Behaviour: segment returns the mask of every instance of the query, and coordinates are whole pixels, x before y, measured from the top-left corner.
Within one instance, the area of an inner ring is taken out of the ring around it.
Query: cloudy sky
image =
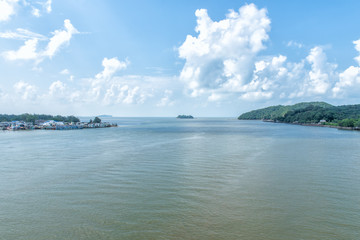
[[[358,26],[360,21],[360,1],[308,1],[238,1],[185,0],[179,1],[149,0],[76,0],[0,0],[0,113],[41,113],[85,116],[89,115],[110,114],[116,116],[175,116],[179,114],[191,114],[195,116],[214,116],[235,117],[248,110],[278,104],[291,104],[303,101],[326,101],[335,105],[360,103],[360,30]]]

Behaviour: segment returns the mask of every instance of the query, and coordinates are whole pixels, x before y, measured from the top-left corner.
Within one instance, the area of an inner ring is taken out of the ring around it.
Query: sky
[[[196,117],[236,117],[246,111],[278,104],[292,104],[305,101],[325,101],[333,105],[360,104],[360,30],[358,26],[360,19],[360,1],[315,1],[303,0],[285,1],[277,0],[242,1],[184,0],[180,1],[150,0],[76,0],[0,0],[0,113],[8,114],[35,113],[87,116],[106,114],[123,117],[149,116],[172,117],[181,114],[190,114]]]

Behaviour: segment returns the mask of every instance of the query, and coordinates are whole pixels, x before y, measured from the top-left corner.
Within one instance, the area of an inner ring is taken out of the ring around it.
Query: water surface
[[[111,118],[111,122],[118,122],[119,128],[73,130],[69,131],[48,131],[0,132],[0,239],[214,239],[268,239],[272,240],[305,239],[360,239],[360,132],[321,128],[228,119],[205,119],[183,120],[168,118]]]

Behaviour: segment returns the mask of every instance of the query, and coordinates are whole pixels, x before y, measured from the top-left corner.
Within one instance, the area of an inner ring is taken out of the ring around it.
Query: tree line
[[[55,115],[57,116],[42,114],[33,114],[25,113],[23,114],[18,115],[12,114],[0,114],[0,122],[1,122],[22,121],[35,123],[36,120],[43,120],[47,121],[48,120],[52,120],[66,122],[80,122],[80,119],[74,116],[67,116]]]

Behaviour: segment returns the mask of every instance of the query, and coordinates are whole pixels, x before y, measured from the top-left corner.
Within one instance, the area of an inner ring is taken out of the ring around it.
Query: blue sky
[[[134,0],[130,1],[58,0],[0,0],[0,113],[37,113],[85,115],[111,114],[115,116],[175,116],[179,114],[191,114],[195,116],[218,116],[235,117],[248,110],[278,104],[290,104],[302,101],[326,101],[335,105],[360,103],[360,33],[358,29],[360,1],[202,1],[156,1]]]

